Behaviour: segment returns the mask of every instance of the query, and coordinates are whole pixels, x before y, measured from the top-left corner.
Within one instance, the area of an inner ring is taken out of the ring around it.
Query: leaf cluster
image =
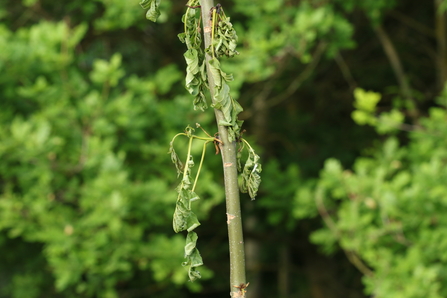
[[[243,110],[239,103],[230,96],[230,88],[226,82],[233,81],[233,76],[227,74],[221,70],[220,62],[217,58],[223,55],[232,57],[237,53],[236,49],[237,36],[229,18],[224,15],[223,10],[216,14],[217,8],[213,8],[210,13],[212,17],[212,38],[211,45],[206,51],[211,53],[213,58],[208,61],[209,70],[212,76],[215,86],[213,101],[213,107],[222,111],[225,119],[218,124],[228,127],[230,143],[235,141],[239,136],[243,121],[239,120],[238,116]],[[205,110],[208,106],[204,92],[208,89],[205,61],[205,55],[202,46],[202,41],[200,25],[200,14],[196,8],[199,4],[199,0],[190,0],[187,5],[188,7],[182,19],[185,25],[184,32],[178,35],[180,40],[187,45],[187,50],[184,55],[187,64],[186,87],[189,92],[195,97],[193,103],[195,109]]]
[[[397,132],[404,121],[404,114],[395,108],[388,112],[383,112],[376,116],[377,105],[381,98],[380,94],[371,91],[367,92],[357,87],[354,91],[355,102],[353,106],[357,109],[351,113],[352,117],[355,122],[360,125],[364,125],[367,124],[376,127],[378,133],[383,134],[394,132]]]
[[[442,266],[447,258],[443,242],[438,240],[444,237],[447,231],[443,214],[447,212],[445,204],[447,189],[445,182],[447,178],[446,164],[447,156],[447,127],[445,123],[447,111],[445,106],[431,109],[428,117],[419,119],[422,127],[409,133],[409,144],[401,147],[396,137],[389,137],[372,157],[357,158],[352,171],[343,169],[339,161],[331,158],[326,162],[319,181],[315,195],[317,208],[326,224],[327,228],[316,231],[311,237],[312,241],[321,245],[329,252],[334,251],[337,244],[346,251],[349,259],[365,276],[366,293],[383,297],[444,297],[447,293],[447,288],[444,282],[447,278]],[[363,106],[364,111],[371,110],[377,101],[379,94],[357,94],[365,102],[356,104]]]
[[[1,25],[0,81],[3,87],[0,91],[2,100],[0,114],[0,157],[2,161],[0,168],[0,244],[3,253],[0,259],[3,264],[10,264],[12,259],[22,261],[1,269],[2,283],[0,297],[118,297],[123,288],[130,288],[136,274],[147,283],[181,285],[187,281],[183,268],[177,268],[183,257],[175,252],[182,249],[184,242],[180,236],[167,237],[165,228],[171,217],[170,206],[173,198],[167,194],[174,177],[164,169],[170,167],[165,157],[167,139],[160,132],[160,126],[167,133],[177,131],[181,119],[188,117],[184,96],[173,96],[170,102],[161,99],[178,82],[180,73],[175,66],[170,65],[145,78],[127,73],[121,54],[116,54],[106,59],[90,59],[80,52],[80,44],[89,30],[86,24],[70,27],[67,22],[43,21],[28,28],[24,27],[15,33]],[[204,188],[209,198],[207,205],[197,211],[202,214],[222,199],[222,195]],[[213,185],[210,176],[204,176],[203,182]]]
[[[182,22],[184,23],[184,32],[177,35],[181,42],[186,44],[187,50],[184,54],[187,66],[186,70],[187,74],[185,80],[186,88],[190,94],[194,96],[193,105],[194,105],[194,109],[203,111],[208,108],[205,93],[209,89],[206,78],[205,65],[205,59],[204,52],[202,48],[202,37],[200,27],[200,10],[189,7],[199,6],[199,0],[190,0],[188,3],[188,8],[182,18]]]
[[[209,59],[209,66],[211,75],[212,75],[215,86],[213,105],[214,108],[222,111],[224,118],[218,124],[228,128],[229,140],[231,143],[239,138],[243,120],[239,120],[238,116],[243,110],[243,109],[239,102],[232,98],[230,94],[230,88],[227,82],[233,80],[233,76],[225,73],[221,70],[220,63],[216,58]]]
[[[188,232],[185,245],[185,256],[186,260],[182,265],[188,267],[188,275],[191,282],[201,277],[200,273],[196,268],[204,264],[196,246],[198,237],[193,230],[200,225],[197,216],[192,210],[192,202],[200,199],[194,190],[200,173],[206,150],[206,145],[214,140],[211,138],[203,138],[193,135],[194,129],[188,126],[185,130],[185,133],[177,134],[171,142],[169,152],[171,156],[171,160],[174,164],[176,168],[178,176],[182,175],[181,181],[177,187],[178,196],[173,217],[173,228],[176,233],[186,230]],[[194,165],[193,157],[191,151],[194,139],[200,139],[204,141],[201,161],[195,179],[192,178],[192,169]],[[188,151],[185,163],[181,162],[174,148],[175,139],[181,135],[188,137],[189,139],[187,151]]]
[[[236,50],[237,42],[238,38],[235,29],[234,29],[229,17],[226,16],[223,10],[219,4],[215,7],[214,7],[210,13],[211,15],[211,45],[205,50],[209,53],[214,57],[218,58],[223,56],[232,57],[239,54]]]
[[[144,9],[148,9],[146,16],[147,19],[153,22],[156,22],[158,17],[160,16],[159,6],[161,0],[142,0],[140,3],[141,7]]]

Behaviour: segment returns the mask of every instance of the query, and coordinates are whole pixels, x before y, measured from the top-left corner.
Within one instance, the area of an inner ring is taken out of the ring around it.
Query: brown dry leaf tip
[[[231,220],[235,218],[237,216],[232,215],[228,213],[227,214],[227,224],[230,224]]]

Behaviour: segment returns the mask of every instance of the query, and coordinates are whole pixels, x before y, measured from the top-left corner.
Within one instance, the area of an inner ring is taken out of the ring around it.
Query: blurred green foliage
[[[112,55],[109,60],[94,59],[90,67],[82,67],[86,55],[76,52],[89,27],[84,23],[71,28],[63,21],[56,22],[42,21],[14,32],[3,25],[1,37],[1,63],[2,101],[0,135],[1,176],[0,229],[5,232],[1,246],[9,247],[11,239],[18,238],[25,242],[42,244],[41,255],[30,255],[25,267],[16,266],[1,274],[8,286],[2,287],[2,297],[49,297],[53,287],[47,278],[54,277],[54,290],[66,297],[117,297],[117,284],[133,279],[137,270],[155,282],[183,285],[187,279],[183,269],[178,267],[184,258],[176,253],[183,248],[183,237],[160,233],[171,219],[171,207],[176,195],[169,193],[174,177],[168,173],[170,167],[167,155],[168,132],[174,131],[187,115],[184,95],[177,96],[171,101],[160,101],[159,97],[167,93],[181,78],[181,73],[172,64],[160,69],[158,73],[143,77],[127,74],[122,64],[122,55],[118,53]],[[222,194],[204,189],[210,202],[199,210],[202,214],[222,199]],[[171,112],[174,105],[178,108],[178,115]],[[212,176],[204,176],[210,186]]]
[[[387,137],[383,144],[378,145],[372,156],[359,158],[355,162],[352,170],[344,170],[339,161],[332,159],[327,160],[317,185],[315,194],[316,206],[328,226],[324,229],[314,232],[311,236],[312,241],[321,245],[329,252],[333,251],[337,244],[352,257],[356,265],[365,275],[366,292],[381,297],[445,297],[447,290],[444,282],[447,277],[443,265],[447,257],[444,246],[447,230],[442,218],[445,211],[447,169],[445,165],[447,158],[447,125],[447,113],[446,106],[432,107],[428,116],[420,119],[420,125],[408,134],[409,139],[406,146],[401,146],[395,137]],[[447,87],[440,100],[445,102]],[[379,98],[379,94],[369,94],[370,98]]]
[[[254,290],[256,277],[262,281],[262,295],[274,298],[287,291],[286,297],[316,297],[316,288],[327,297],[364,297],[363,293],[377,297],[446,297],[444,208],[446,196],[447,89],[443,89],[441,55],[438,46],[445,37],[435,35],[433,17],[445,18],[446,1],[438,1],[438,7],[415,0],[401,1],[238,0],[222,3],[238,34],[240,55],[221,64],[224,72],[236,74],[230,92],[241,101],[246,137],[263,153],[263,180],[256,203],[243,203],[247,224],[246,239],[258,242],[257,266],[249,267],[250,289]],[[189,283],[186,269],[181,267],[184,236],[172,233],[172,211],[175,204],[176,173],[167,154],[172,136],[197,121],[211,133],[214,129],[213,114],[193,110],[193,100],[184,87],[185,65],[183,58],[184,47],[176,36],[182,29],[183,2],[161,1],[156,25],[145,20],[145,12],[137,3],[115,0],[77,1],[66,3],[46,0],[0,1],[0,259],[0,297],[24,298],[53,297],[228,297],[227,243],[220,157],[210,158],[201,170],[200,201],[194,210],[201,222],[199,246],[206,268],[201,270],[203,281]],[[395,71],[375,30],[379,25],[387,34],[403,66],[413,99],[403,94]],[[284,247],[291,256],[289,262],[280,262]],[[328,257],[318,254],[308,239],[312,240]],[[201,145],[192,147],[193,154],[201,154]],[[418,110],[416,114],[409,114],[408,107]]]

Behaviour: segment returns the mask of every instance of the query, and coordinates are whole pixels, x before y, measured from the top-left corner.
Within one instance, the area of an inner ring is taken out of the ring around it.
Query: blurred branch
[[[411,89],[409,85],[403,68],[398,54],[391,40],[386,32],[381,25],[377,25],[374,29],[382,45],[384,51],[389,60],[394,73],[398,82],[401,92],[402,96],[408,101],[410,105],[409,112],[410,116],[415,120],[417,119],[417,108],[412,95]]]
[[[322,218],[325,223],[337,239],[340,242],[341,235],[335,223],[331,217],[324,204],[323,199],[322,188],[318,188],[316,194],[315,199],[318,211]],[[374,277],[374,272],[367,267],[358,256],[356,252],[352,250],[347,250],[342,247],[342,248],[348,259],[360,272],[369,277]]]
[[[323,53],[327,46],[326,42],[321,41],[317,46],[316,50],[312,56],[312,60],[307,66],[300,74],[299,76],[295,78],[285,91],[266,102],[266,106],[270,108],[279,104],[290,97],[301,85],[305,80],[309,78],[312,73],[315,69],[319,62]]]
[[[356,252],[351,250],[344,250],[345,253],[349,261],[361,272],[365,275],[369,277],[373,277],[374,276],[374,272],[369,269],[361,260],[358,256]]]
[[[406,97],[411,97],[411,93],[410,88],[406,79],[405,73],[402,66],[400,59],[395,48],[388,35],[384,30],[381,25],[374,28],[377,35],[382,45],[383,49],[389,60],[391,64],[393,70],[398,81],[402,94]]]
[[[335,236],[338,240],[340,238],[340,234],[337,228],[335,223],[330,216],[324,204],[323,199],[322,189],[318,188],[315,197],[315,199],[318,211],[322,218],[325,223]]]
[[[334,57],[335,61],[339,67],[342,74],[344,78],[350,87],[351,90],[354,90],[357,86],[357,84],[353,77],[348,65],[346,63],[339,51]]]
[[[435,8],[435,27],[437,46],[437,53],[436,66],[438,69],[438,88],[440,91],[443,87],[447,79],[447,53],[446,30],[446,18],[445,20],[446,15],[445,11],[441,11],[439,8],[443,1],[441,0],[434,0]]]
[[[404,24],[413,29],[426,36],[433,38],[435,38],[435,33],[434,35],[433,29],[417,21],[398,11],[394,10],[393,10],[389,12],[389,15]]]

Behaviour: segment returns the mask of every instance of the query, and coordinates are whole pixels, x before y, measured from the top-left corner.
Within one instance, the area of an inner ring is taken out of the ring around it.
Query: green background
[[[255,202],[246,195],[241,196],[246,243],[248,297],[373,298],[447,297],[447,180],[447,88],[447,54],[446,1],[388,0],[233,0],[220,2],[238,32],[240,56],[222,62],[223,70],[234,75],[231,91],[245,109],[242,115],[246,137],[262,157],[262,183]],[[186,47],[176,37],[184,29],[181,20],[186,2],[161,0],[158,23],[148,22],[138,1],[108,0],[51,1],[47,0],[0,1],[0,298],[81,297],[116,298],[159,297],[228,297],[228,249],[221,160],[210,146],[196,191],[202,199],[193,205],[202,225],[195,230],[199,234],[198,246],[206,266],[200,267],[202,279],[191,284],[183,267],[184,235],[173,233],[172,223],[178,180],[168,153],[170,139],[189,125],[201,124],[211,135],[216,131],[213,111],[193,111],[192,97],[184,87],[185,63],[183,56]],[[180,156],[187,154],[180,141],[176,149]],[[201,145],[193,146],[194,156],[200,156]]]

